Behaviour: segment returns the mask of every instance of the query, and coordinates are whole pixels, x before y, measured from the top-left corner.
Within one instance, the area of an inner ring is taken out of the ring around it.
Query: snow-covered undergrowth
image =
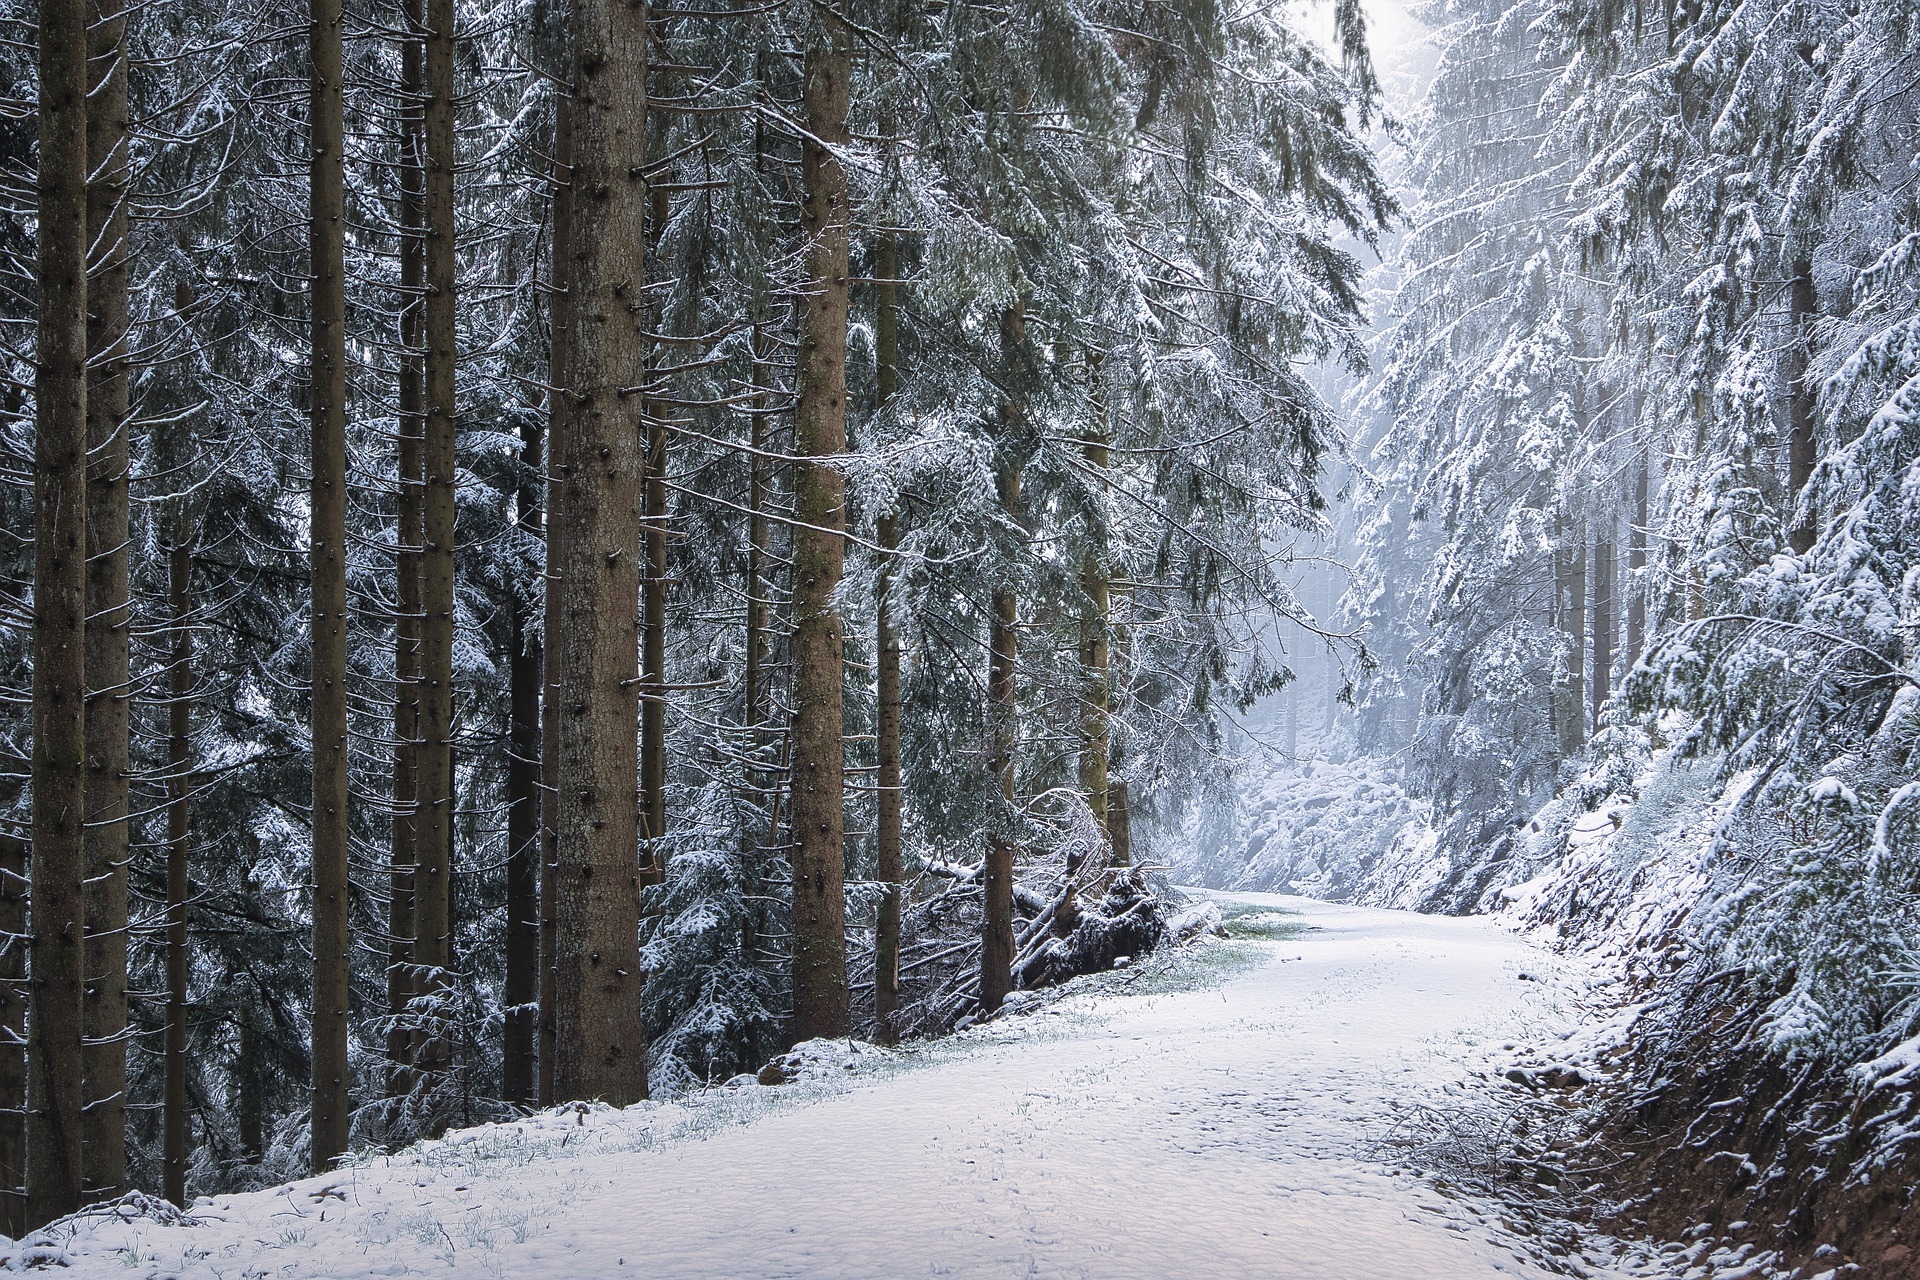
[[[1521,882],[1502,876],[1483,905],[1517,933],[1582,954],[1614,978],[1618,1051],[1628,1069],[1614,1087],[1599,1129],[1617,1150],[1615,1217],[1685,1238],[1703,1274],[1854,1275],[1902,1280],[1920,1272],[1914,1192],[1920,1161],[1920,1047],[1912,982],[1920,848],[1875,830],[1870,759],[1839,757],[1812,780],[1752,770],[1725,777],[1712,761],[1691,761],[1641,740],[1604,751],[1509,843],[1512,867],[1538,870]],[[1882,800],[1898,791],[1883,778],[1874,789]]]

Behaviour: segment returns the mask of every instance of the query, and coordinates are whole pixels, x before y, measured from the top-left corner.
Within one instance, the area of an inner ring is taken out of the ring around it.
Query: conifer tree
[[[112,1198],[126,1189],[126,1068],[130,742],[131,675],[129,657],[131,632],[129,471],[128,262],[129,155],[126,14],[116,5],[95,5],[89,30],[88,187],[88,589],[86,634],[88,774],[86,1002],[84,1177],[89,1198]]]
[[[313,0],[310,16],[310,106],[309,283],[311,459],[310,557],[311,573],[311,688],[313,936],[311,1159],[313,1172],[324,1172],[347,1149],[350,1120],[348,1053],[349,1015],[347,625],[346,315],[342,13],[339,0]]]
[[[38,299],[35,384],[35,552],[33,632],[31,936],[28,1032],[27,1225],[37,1226],[78,1209],[82,1200],[83,1021],[85,977],[83,883],[86,866],[85,622],[87,607],[87,190],[88,6],[85,0],[48,0],[41,8],[36,42],[39,66]]]
[[[418,1068],[431,1081],[447,1070],[452,1057],[446,1002],[450,997],[452,852],[455,836],[455,776],[453,759],[456,508],[456,378],[458,335],[456,329],[454,0],[426,0],[423,54],[425,99],[422,122],[424,168],[423,465],[419,759],[413,895],[415,999],[428,1009],[429,1026],[419,1035]]]
[[[847,145],[852,43],[843,12],[824,7],[806,27],[802,106],[805,125],[801,213],[806,272],[800,340],[795,435],[796,466],[793,582],[792,853],[794,936],[792,955],[794,1040],[844,1035],[850,1022],[844,929],[845,822],[842,696],[844,637],[836,596],[843,573],[847,486],[837,463],[846,446],[848,275],[850,197],[847,177],[834,148]]]
[[[562,489],[551,518],[560,526],[560,665],[555,858],[555,1098],[597,1098],[624,1106],[647,1094],[645,1029],[640,1024],[637,707],[638,568],[644,477],[641,393],[645,385],[644,309],[647,22],[645,9],[616,0],[577,0],[572,16],[573,82],[568,298],[566,412],[551,451]]]

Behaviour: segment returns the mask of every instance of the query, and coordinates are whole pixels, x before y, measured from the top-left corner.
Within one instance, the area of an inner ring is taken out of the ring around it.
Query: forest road
[[[1265,1280],[1432,1280],[1622,1274],[1573,1254],[1548,1267],[1531,1256],[1499,1206],[1446,1195],[1405,1167],[1385,1143],[1413,1103],[1447,1108],[1490,1088],[1470,1074],[1506,1043],[1547,1038],[1576,1024],[1581,974],[1485,920],[1430,917],[1263,895],[1213,895],[1231,909],[1297,912],[1304,933],[1261,943],[1265,960],[1205,989],[1079,998],[967,1034],[986,1043],[686,1142],[473,1168],[458,1179],[379,1165],[357,1171],[328,1221],[316,1221],[311,1190],[226,1197],[203,1228],[147,1228],[130,1271],[124,1253],[98,1274],[140,1277],[439,1275],[539,1278],[776,1278],[1047,1277],[1113,1280],[1250,1277]],[[104,1235],[72,1257],[82,1275],[107,1262]]]

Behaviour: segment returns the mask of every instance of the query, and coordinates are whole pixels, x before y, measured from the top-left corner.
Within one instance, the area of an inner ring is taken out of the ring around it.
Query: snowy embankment
[[[1503,1160],[1499,1142],[1474,1145],[1527,1111],[1565,1112],[1552,1087],[1600,1069],[1572,1047],[1585,1042],[1587,972],[1483,919],[1442,919],[1286,898],[1220,895],[1247,941],[1205,944],[1199,953],[1073,984],[1068,995],[911,1052],[834,1045],[799,1062],[794,1083],[713,1089],[674,1104],[568,1110],[451,1135],[448,1140],[271,1191],[204,1200],[184,1221],[96,1216],[64,1225],[48,1243],[77,1277],[333,1277],[399,1275],[559,1277],[1255,1276],[1278,1280],[1448,1280],[1464,1276],[1619,1275],[1616,1247],[1556,1223],[1543,1189],[1528,1210],[1471,1190],[1475,1159]]]

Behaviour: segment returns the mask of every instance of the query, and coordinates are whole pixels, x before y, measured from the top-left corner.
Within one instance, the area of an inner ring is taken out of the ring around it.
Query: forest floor
[[[1256,894],[1220,895],[1232,940],[1092,979],[939,1043],[901,1052],[815,1042],[792,1084],[719,1087],[671,1104],[566,1110],[477,1129],[275,1190],[206,1199],[182,1222],[101,1214],[65,1225],[43,1255],[73,1276],[217,1278],[433,1275],[564,1278],[705,1277],[1260,1277],[1266,1280],[1454,1280],[1471,1276],[1673,1276],[1651,1252],[1581,1231],[1555,1177],[1514,1190],[1506,1138],[1572,1106],[1552,1088],[1506,1083],[1516,1064],[1571,1060],[1598,1028],[1588,972],[1482,920],[1429,917]]]

